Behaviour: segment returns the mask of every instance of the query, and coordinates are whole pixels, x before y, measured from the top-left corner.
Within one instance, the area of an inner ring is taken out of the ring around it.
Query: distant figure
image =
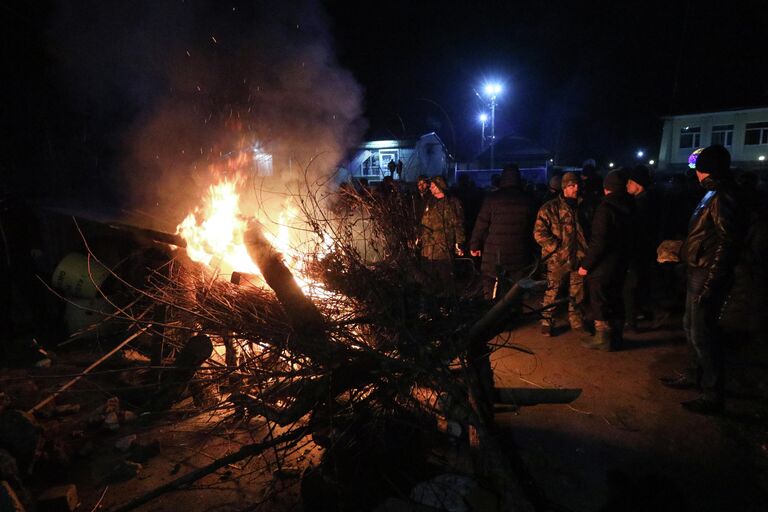
[[[546,203],[539,209],[534,228],[534,238],[541,247],[541,261],[547,265],[547,287],[542,304],[542,335],[551,336],[555,334],[552,306],[556,300],[562,286],[568,283],[568,317],[571,328],[575,330],[584,330],[584,323],[582,315],[582,307],[584,299],[583,277],[577,273],[578,264],[585,255],[587,245],[578,195],[579,189],[579,179],[574,173],[566,172],[562,179],[562,194]]]
[[[602,179],[597,171],[596,162],[592,159],[588,159],[583,163],[581,175],[581,180],[580,195],[582,199],[581,207],[585,222],[585,228],[588,234],[597,207],[601,200],[603,195],[603,190]]]
[[[687,290],[685,304],[684,327],[690,355],[689,366],[679,377],[662,379],[662,384],[675,388],[701,388],[702,394],[697,399],[681,402],[683,407],[693,412],[705,414],[716,414],[724,409],[723,343],[718,326],[718,319],[732,281],[745,226],[737,187],[730,169],[731,157],[727,149],[720,145],[713,145],[704,149],[699,155],[695,164],[696,176],[701,185],[707,192],[695,209],[689,223],[688,234],[681,248],[680,259],[687,267]]]
[[[403,164],[402,160],[398,159],[396,166],[397,178],[402,180],[403,178]]]
[[[481,267],[484,296],[490,300],[503,296],[513,283],[524,277],[523,272],[531,263],[533,247],[532,229],[536,214],[534,200],[522,191],[520,173],[518,166],[513,164],[506,167],[501,175],[498,190],[488,194],[483,202],[472,233],[470,248],[472,256],[482,257]]]
[[[390,159],[388,164],[387,165],[390,174],[388,175],[393,178],[395,178],[394,177],[396,170],[396,164],[394,160],[395,159]]]
[[[560,174],[551,176],[548,182],[548,187],[544,197],[543,202],[549,201],[559,196],[561,192],[561,183],[562,177]]]
[[[499,185],[501,176],[500,174],[493,174],[491,177],[490,182],[490,186],[489,191],[494,191],[499,189]]]
[[[622,171],[614,170],[609,173],[603,182],[604,196],[595,212],[588,248],[579,268],[579,275],[585,278],[591,316],[595,324],[595,336],[582,339],[588,348],[609,351],[622,341],[622,332],[624,324],[624,311],[622,301],[622,291],[635,234],[632,228],[633,198],[627,192],[627,177]]]
[[[418,176],[417,183],[417,192],[414,198],[414,208],[415,218],[417,222],[421,223],[424,212],[432,200],[433,196],[430,191],[430,187],[429,176],[422,174]]]
[[[457,179],[457,183],[451,190],[452,194],[461,202],[464,214],[464,224],[465,232],[471,232],[473,226],[479,213],[483,198],[483,193],[476,185],[470,176],[466,173],[459,173]]]

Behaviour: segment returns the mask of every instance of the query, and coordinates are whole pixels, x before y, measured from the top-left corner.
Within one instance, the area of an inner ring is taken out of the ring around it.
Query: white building
[[[745,170],[749,169],[754,170],[768,168],[768,107],[669,116],[665,117],[658,164],[658,170],[670,172],[687,168],[688,158],[695,149],[713,144],[723,144],[731,153],[733,166]]]

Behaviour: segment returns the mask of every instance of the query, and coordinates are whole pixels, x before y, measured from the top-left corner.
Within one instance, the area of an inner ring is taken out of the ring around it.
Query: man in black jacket
[[[610,351],[616,342],[620,340],[624,322],[622,291],[628,263],[633,246],[633,234],[632,224],[633,200],[626,190],[627,176],[620,171],[612,171],[606,176],[603,185],[605,195],[597,207],[592,225],[592,231],[587,251],[578,272],[585,277],[591,315],[595,323],[595,337],[586,339],[585,344],[588,348]]]
[[[637,320],[640,313],[648,314],[651,307],[650,300],[650,285],[653,276],[656,259],[656,249],[659,243],[656,216],[653,211],[649,189],[651,184],[650,170],[644,165],[639,165],[629,171],[626,191],[634,198],[634,205],[633,224],[635,243],[634,250],[630,257],[623,293],[626,321],[626,328],[631,331],[637,331]]]
[[[731,283],[740,248],[744,227],[738,193],[730,167],[730,154],[723,146],[714,145],[706,148],[699,155],[695,163],[697,180],[707,192],[695,209],[689,223],[688,235],[682,245],[680,259],[687,267],[687,289],[685,306],[684,325],[689,351],[689,368],[678,378],[662,379],[662,383],[672,388],[693,388],[699,385],[703,395],[693,400],[682,402],[683,407],[694,412],[706,414],[714,414],[722,411],[724,400],[724,388],[722,342],[719,335],[717,322]]]
[[[470,243],[471,254],[476,257],[482,255],[481,270],[483,277],[484,296],[489,300],[504,295],[512,283],[522,278],[524,269],[531,264],[533,248],[532,230],[536,213],[535,201],[521,189],[520,173],[516,164],[505,167],[500,179],[499,190],[492,192],[485,198],[474,226]]]

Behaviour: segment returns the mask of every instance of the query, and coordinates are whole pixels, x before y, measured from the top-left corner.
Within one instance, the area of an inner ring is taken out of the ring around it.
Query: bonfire
[[[520,287],[516,287],[488,314],[488,304],[462,286],[436,292],[434,277],[423,269],[415,245],[419,227],[409,195],[396,193],[383,198],[343,189],[339,194],[323,195],[316,191],[284,196],[280,211],[267,213],[242,204],[241,195],[245,181],[231,178],[212,185],[205,200],[179,223],[177,232],[186,242],[152,270],[144,288],[134,287],[136,299],[131,308],[120,309],[122,316],[152,333],[152,352],[166,368],[159,378],[160,386],[144,406],[150,410],[166,410],[191,393],[200,413],[214,411],[219,421],[266,425],[266,437],[125,505],[118,510],[130,510],[170,490],[185,486],[226,465],[270,450],[287,455],[298,445],[311,442],[324,449],[324,464],[305,470],[303,487],[320,482],[326,489],[320,494],[367,507],[427,474],[425,450],[458,434],[474,449],[477,478],[494,491],[505,509],[527,510],[531,507],[492,431],[494,397],[487,342],[499,331],[499,319],[511,302],[520,300]],[[363,478],[391,483],[374,492],[358,483]]]

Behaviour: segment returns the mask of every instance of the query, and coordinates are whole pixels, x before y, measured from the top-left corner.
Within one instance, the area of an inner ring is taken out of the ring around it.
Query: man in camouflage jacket
[[[462,256],[460,246],[465,240],[465,233],[463,223],[463,213],[461,204],[456,198],[447,196],[447,185],[441,177],[436,177],[431,179],[430,190],[434,197],[425,210],[422,220],[421,232],[422,256],[429,261],[452,261],[454,253]]]
[[[577,273],[579,263],[585,255],[587,245],[578,202],[579,178],[573,173],[564,173],[561,184],[562,194],[547,202],[539,209],[534,228],[534,238],[542,249],[542,263],[546,264],[547,272],[547,289],[544,295],[542,307],[546,308],[555,302],[561,287],[567,282],[569,298],[568,315],[571,328],[580,330],[584,329],[581,307],[584,301],[583,277]],[[542,311],[542,334],[549,336],[553,335],[553,307]]]

